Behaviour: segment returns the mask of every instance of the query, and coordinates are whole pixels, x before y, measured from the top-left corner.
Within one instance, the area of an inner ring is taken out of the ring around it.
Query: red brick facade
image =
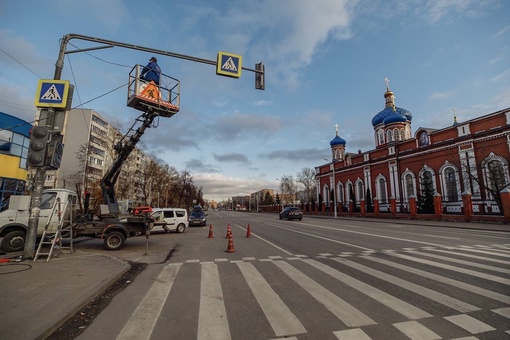
[[[415,206],[410,197],[416,198],[417,214],[418,218],[427,216],[444,219],[450,216],[454,219],[463,217],[466,213],[474,216],[479,215],[510,216],[510,212],[501,211],[508,206],[509,194],[504,189],[510,189],[509,163],[510,159],[510,108],[489,114],[441,129],[433,129],[419,128],[412,137],[408,135],[411,118],[400,115],[392,100],[393,93],[388,89],[386,115],[392,115],[391,107],[399,119],[386,119],[382,123],[373,119],[376,148],[367,152],[349,153],[346,149],[347,142],[337,143],[339,132],[331,143],[334,171],[330,162],[316,167],[317,191],[317,201],[322,203],[318,208],[319,213],[333,210],[332,186],[334,176],[336,199],[339,215],[363,214],[376,216],[405,214],[414,215]],[[468,195],[472,203],[467,207],[462,195]],[[425,211],[427,197],[433,197],[429,205],[431,211]],[[493,193],[495,189],[501,192],[500,199],[496,200]],[[366,205],[362,210],[360,204]]]

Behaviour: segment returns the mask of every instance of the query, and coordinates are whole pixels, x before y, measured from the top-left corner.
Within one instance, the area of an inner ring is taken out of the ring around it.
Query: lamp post
[[[333,190],[334,198],[333,196],[334,206],[334,218],[337,218],[337,202],[336,185],[335,180],[336,182],[335,173],[335,159],[331,160],[331,164],[333,180]],[[325,158],[323,159],[329,162],[330,162],[330,160]]]
[[[281,195],[280,200],[281,208],[283,211],[284,203],[283,199],[284,193],[284,187],[282,179],[276,178],[276,180],[280,181],[281,185]]]

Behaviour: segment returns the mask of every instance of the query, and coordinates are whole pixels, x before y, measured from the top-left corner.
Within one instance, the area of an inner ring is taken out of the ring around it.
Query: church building
[[[410,199],[415,199],[419,213],[434,213],[434,199],[437,205],[439,195],[442,214],[463,214],[465,206],[462,195],[470,195],[473,215],[502,215],[502,205],[499,193],[510,188],[509,162],[510,158],[510,108],[487,114],[465,122],[458,122],[455,115],[453,125],[437,129],[419,127],[413,135],[411,125],[413,116],[410,111],[396,106],[394,96],[386,79],[385,108],[372,118],[375,148],[369,151],[352,153],[347,150],[348,141],[340,137],[337,124],[335,137],[330,142],[332,161],[316,167],[317,197],[319,203],[319,211],[340,213],[367,212],[383,213],[387,212],[408,213],[410,208]]]

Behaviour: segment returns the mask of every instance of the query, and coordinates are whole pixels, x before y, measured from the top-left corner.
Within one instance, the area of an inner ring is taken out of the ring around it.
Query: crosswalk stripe
[[[500,308],[492,310],[492,312],[494,312],[505,317],[510,319],[510,307],[502,307],[504,308]]]
[[[236,263],[247,283],[277,336],[283,336],[293,334],[297,334],[306,333],[306,329],[297,318],[284,303],[259,272],[252,263]]]
[[[503,257],[508,258],[510,258],[510,255],[508,255],[494,251],[489,251],[477,249],[473,249],[459,248],[453,247],[449,249],[457,250],[461,250],[469,252],[479,253],[487,255]]]
[[[432,266],[453,271],[469,275],[496,282],[508,285],[510,285],[510,280],[499,277],[492,275],[458,267],[440,263],[422,259],[406,255],[400,254],[390,254],[393,256],[409,260],[415,262]]]
[[[412,252],[412,254],[419,254],[420,256],[424,256],[442,260],[456,263],[488,270],[502,273],[506,274],[510,274],[510,270],[498,267],[491,266],[473,262],[471,261],[466,261],[450,257],[443,256],[439,255],[426,253],[422,252]]]
[[[402,288],[423,296],[427,298],[461,312],[468,312],[480,310],[480,308],[441,293],[425,287],[399,278],[383,272],[346,259],[336,258],[333,260],[345,265],[393,284]]]
[[[406,302],[391,295],[343,273],[333,268],[315,260],[305,259],[304,262],[318,269],[353,288],[370,297],[391,309],[410,319],[417,319],[431,317],[432,315]]]
[[[406,322],[396,323],[392,325],[400,331],[413,340],[428,340],[443,339],[435,333],[419,323],[415,321],[408,321]]]
[[[160,314],[164,304],[171,289],[176,276],[181,264],[169,264],[163,268],[157,279],[153,284],[124,327],[121,331],[117,338],[119,340],[126,340],[131,339],[135,340],[144,339],[149,339]]]
[[[465,254],[463,253],[450,251],[438,249],[427,249],[435,252],[439,252],[458,256],[471,258],[476,259],[485,260],[483,261],[493,262],[497,263],[510,265],[510,261],[507,261],[480,256],[469,254]]]
[[[351,329],[333,332],[334,335],[340,340],[371,340],[371,338],[362,330],[358,328],[354,329]]]
[[[425,278],[448,284],[453,286],[494,300],[503,302],[510,305],[510,297],[506,295],[495,292],[460,281],[452,279],[418,269],[396,263],[382,259],[377,258],[372,256],[363,256],[363,258],[376,262],[380,263],[405,271],[421,276]]]
[[[445,319],[458,326],[464,329],[472,334],[477,334],[495,330],[492,326],[486,324],[466,314],[458,315],[443,317]]]
[[[339,297],[323,287],[315,281],[284,261],[275,261],[274,264],[278,267],[288,276],[304,289],[348,326],[351,327],[356,327],[376,324],[376,322],[360,311],[355,308]]]
[[[217,265],[213,263],[201,265],[201,278],[200,301],[198,329],[197,340],[205,339],[210,340],[218,339],[219,340],[226,340],[231,339],[230,331],[219,276]]]

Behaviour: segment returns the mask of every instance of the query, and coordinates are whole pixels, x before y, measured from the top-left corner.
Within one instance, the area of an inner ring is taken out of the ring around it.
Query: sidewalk
[[[18,262],[0,262],[0,330],[1,338],[15,340],[20,339],[44,339],[126,273],[131,267],[130,262],[154,264],[165,262],[170,250],[178,244],[181,234],[151,234],[149,241],[148,253],[146,253],[147,239],[143,236],[128,238],[122,251],[104,251],[101,240],[84,238],[75,241],[75,251],[72,255],[68,250],[63,250],[59,257],[53,257],[48,263],[45,256],[34,262],[30,260]],[[0,254],[0,261],[21,256],[24,252]]]

